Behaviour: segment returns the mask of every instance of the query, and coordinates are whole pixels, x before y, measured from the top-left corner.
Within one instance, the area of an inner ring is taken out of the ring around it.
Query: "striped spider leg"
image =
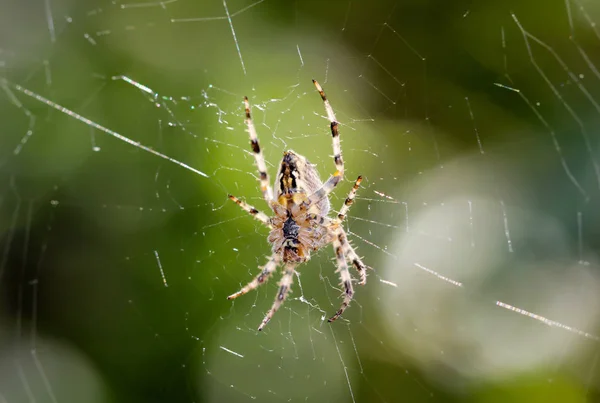
[[[347,262],[351,262],[359,274],[360,278],[359,285],[365,285],[367,277],[366,270],[366,266],[354,250],[347,239],[347,236],[341,225],[352,205],[362,179],[359,175],[347,197],[336,219],[332,219],[325,217],[315,215],[314,220],[320,224],[328,226],[331,232],[335,233],[335,237],[332,241],[338,267],[337,271],[341,279],[341,284],[344,288],[342,304],[337,313],[327,320],[331,323],[341,316],[352,300],[354,293],[351,276],[349,274]]]
[[[338,127],[339,123],[337,121],[333,110],[325,93],[320,85],[316,80],[312,80],[323,101],[324,105],[330,125],[332,137],[332,141],[334,156],[334,161],[336,168],[336,172],[328,178],[328,180],[315,192],[309,197],[309,203],[314,203],[328,196],[343,178],[344,174],[344,163],[342,158],[340,141]]]
[[[250,142],[251,146],[259,173],[261,191],[266,202],[270,204],[273,200],[273,191],[270,185],[265,159],[259,144],[256,130],[250,112],[250,105],[247,97],[244,97],[245,113],[245,121],[250,138]]]
[[[267,263],[262,269],[261,273],[254,278],[253,280],[243,287],[237,292],[227,297],[228,301],[234,299],[251,291],[255,289],[262,284],[267,281],[274,272],[281,261],[280,255],[273,254]]]
[[[366,266],[362,261],[348,241],[345,233],[343,233],[343,239],[340,239],[346,257],[353,265],[358,272],[360,277],[359,285],[366,285]],[[348,212],[354,201],[358,189],[363,178],[360,175],[355,182],[353,187],[349,193],[338,215],[338,220],[340,224],[344,221]]]
[[[350,208],[353,205],[356,194],[362,180],[360,175],[355,182],[353,187],[349,193],[336,219],[332,219],[328,217],[319,216],[314,213],[312,219],[322,225],[326,225],[336,230],[343,223]],[[360,277],[360,285],[366,284],[366,270],[367,266],[361,260],[344,235],[344,238],[341,242],[347,259],[351,262],[358,272]]]
[[[271,308],[268,312],[258,328],[258,331],[260,331],[265,327],[282,304],[285,300],[293,282],[293,276],[295,272],[296,263],[286,263],[284,267],[284,273],[279,283],[279,290],[277,294],[274,302]]]
[[[245,122],[250,138],[250,144],[259,173],[260,186],[263,197],[268,204],[272,207],[273,201],[273,192],[269,182],[269,177],[264,156],[260,147],[256,130],[250,112],[250,105],[247,97],[244,97],[245,115]],[[256,219],[264,224],[269,228],[272,228],[269,217],[252,206],[240,200],[231,194],[227,197],[234,202],[244,210],[250,214]]]
[[[239,199],[232,195],[228,195],[228,198],[234,202],[238,205],[245,211],[269,228],[272,228],[269,217],[264,213],[258,210],[252,206],[243,201],[239,200]]]

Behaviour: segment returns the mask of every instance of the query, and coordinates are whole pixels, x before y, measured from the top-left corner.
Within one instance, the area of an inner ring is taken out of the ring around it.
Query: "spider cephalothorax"
[[[356,268],[360,276],[360,284],[366,284],[366,267],[349,243],[341,224],[353,201],[362,178],[358,177],[336,219],[327,217],[330,207],[328,195],[344,177],[344,167],[339,139],[338,124],[333,111],[320,85],[314,79],[313,82],[321,96],[330,122],[333,141],[334,159],[337,171],[323,184],[314,166],[304,157],[292,151],[285,151],[275,183],[276,195],[270,185],[266,166],[251,117],[248,99],[244,99],[247,125],[252,149],[254,153],[260,176],[261,190],[274,215],[270,218],[253,207],[231,195],[230,199],[271,229],[268,240],[272,245],[273,254],[258,276],[235,294],[230,295],[227,299],[233,299],[254,289],[267,280],[280,263],[284,263],[284,273],[279,285],[279,291],[272,307],[259,327],[259,331],[266,325],[283,302],[291,286],[296,266],[310,259],[310,253],[332,242],[334,249],[344,294],[344,299],[340,308],[328,321],[334,321],[341,315],[349,304],[353,296],[352,280],[348,270],[348,260]]]
[[[310,248],[307,243],[308,233],[309,229],[304,215],[293,218],[290,212],[284,217],[272,217],[271,222],[273,227],[269,235],[268,240],[272,245],[273,252],[282,256],[282,262],[289,262],[301,263],[310,259]]]

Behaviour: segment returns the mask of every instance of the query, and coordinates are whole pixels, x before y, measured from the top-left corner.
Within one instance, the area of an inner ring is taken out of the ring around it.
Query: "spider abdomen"
[[[276,198],[281,200],[281,196],[294,195],[293,200],[298,204],[299,199],[305,199],[320,189],[323,185],[315,166],[308,161],[305,157],[288,149],[284,154],[280,164],[280,168],[274,185],[277,193]],[[311,208],[313,212],[323,216],[328,214],[330,207],[328,198],[324,197],[313,205]]]

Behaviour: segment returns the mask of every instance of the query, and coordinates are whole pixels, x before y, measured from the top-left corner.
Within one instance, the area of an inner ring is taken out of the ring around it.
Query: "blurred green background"
[[[600,167],[597,129],[599,121],[600,6],[592,1],[314,1],[99,1],[48,0],[38,3],[10,1],[1,6],[0,29],[0,402],[243,402],[247,401],[342,402],[600,402],[599,340],[600,331],[599,212]],[[334,211],[341,206],[356,175],[365,178],[345,228],[371,270],[367,286],[356,286],[356,299],[342,319],[330,325],[326,320],[342,302],[330,246],[300,268],[290,296],[263,333],[255,331],[275,296],[277,279],[232,303],[225,299],[256,275],[270,253],[266,230],[226,199],[229,192],[268,212],[261,198],[244,124],[242,97],[247,94],[272,179],[283,150],[292,149],[308,157],[324,178],[334,170],[328,121],[311,79],[322,82],[340,122],[347,178],[330,197]]]

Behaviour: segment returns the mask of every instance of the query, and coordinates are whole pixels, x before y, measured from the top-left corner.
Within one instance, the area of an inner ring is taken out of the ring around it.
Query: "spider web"
[[[599,398],[600,280],[597,237],[600,166],[596,129],[599,120],[600,8],[590,0],[518,2],[360,2],[188,1],[139,2],[46,0],[34,6],[13,2],[1,16],[0,85],[2,135],[0,139],[0,290],[0,402],[213,401],[529,401],[536,400],[593,401]],[[328,121],[311,79],[321,81],[338,117],[347,176],[330,197],[334,209],[340,209],[355,177],[365,177],[344,228],[370,268],[367,286],[355,286],[356,298],[341,319],[329,325],[326,320],[339,307],[341,290],[330,246],[298,268],[291,295],[262,333],[255,331],[276,294],[276,279],[233,302],[224,299],[254,277],[270,255],[266,229],[226,199],[229,192],[266,212],[243,120],[242,96],[249,96],[258,133],[272,178],[284,150],[292,149],[309,158],[324,178],[334,171]]]

